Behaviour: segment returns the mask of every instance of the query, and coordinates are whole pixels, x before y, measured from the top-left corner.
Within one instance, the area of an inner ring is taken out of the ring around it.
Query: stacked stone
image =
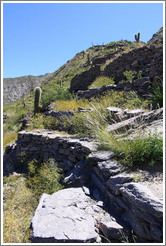
[[[137,72],[142,71],[144,77],[149,77],[150,74],[150,79],[153,79],[156,75],[157,74],[162,76],[163,62],[162,60],[163,48],[162,46],[156,48],[155,46],[151,47],[153,46],[147,47],[149,46],[144,46],[142,47],[123,54],[112,62],[107,65],[104,71],[103,75],[111,77],[112,76],[120,75],[120,73],[122,77],[123,72],[127,70],[132,70]]]
[[[160,199],[155,196],[150,190],[141,184],[134,181],[133,176],[125,172],[125,169],[117,161],[113,160],[114,156],[114,153],[106,151],[98,151],[93,154],[93,153],[88,156],[89,161],[93,163],[92,181],[100,191],[103,195],[104,198],[107,203],[107,206],[110,212],[114,214],[114,216],[119,218],[123,223],[125,222],[128,227],[131,228],[138,237],[138,242],[162,242],[163,238],[163,232],[162,228],[163,218],[163,205]]]
[[[80,161],[85,159],[88,154],[92,151],[96,149],[97,145],[94,143],[85,141],[81,141],[78,139],[73,139],[65,137],[55,134],[49,134],[49,132],[36,131],[29,132],[23,131],[18,133],[17,148],[17,155],[19,155],[24,152],[28,153],[31,159],[37,158],[35,159],[45,160],[49,158],[54,158],[58,163],[59,167],[63,168],[66,171],[70,169],[77,163]]]
[[[103,86],[100,88],[94,88],[87,90],[79,90],[77,93],[77,98],[84,98],[89,99],[93,97],[96,98],[99,96],[103,95],[105,92],[114,91],[135,91],[137,92],[145,98],[146,98],[147,94],[151,92],[151,90],[147,88],[151,83],[149,77],[143,77],[143,78],[135,80],[132,82],[125,82],[117,85],[111,84],[107,86]]]
[[[14,159],[18,158],[20,154],[25,153],[28,158],[45,159],[53,157],[64,171],[65,176],[63,182],[69,187],[78,187],[82,186],[86,197],[79,188],[75,190],[62,190],[60,194],[61,203],[55,204],[59,199],[55,192],[52,196],[45,195],[38,207],[32,222],[34,242],[100,242],[96,233],[98,228],[98,233],[102,232],[109,240],[115,239],[116,242],[122,239],[123,227],[132,230],[137,237],[137,242],[161,243],[163,234],[162,230],[163,214],[163,206],[162,201],[158,198],[148,189],[134,179],[121,164],[114,160],[115,153],[107,151],[97,151],[97,144],[83,140],[67,138],[44,131],[36,131],[29,132],[23,131],[18,134],[18,139],[16,144],[5,149],[4,168],[8,169],[7,163]],[[85,220],[92,230],[92,234],[87,230],[85,224]],[[84,235],[77,228],[83,226]],[[65,205],[67,199],[70,204],[68,209]],[[61,234],[59,234],[59,225],[61,225]],[[12,165],[10,172],[15,171]],[[72,196],[66,196],[71,191]],[[72,236],[73,230],[77,233]],[[39,224],[42,220],[44,224]],[[74,197],[77,192],[78,196]],[[89,195],[92,199],[87,198]],[[46,203],[43,203],[44,199]]]

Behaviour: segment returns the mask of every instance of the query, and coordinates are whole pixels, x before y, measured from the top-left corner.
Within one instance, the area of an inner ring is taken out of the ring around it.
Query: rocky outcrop
[[[90,213],[84,212],[93,205],[93,201],[90,197],[86,196],[82,188],[71,188],[56,192],[52,195],[43,194],[41,198],[31,224],[33,231],[33,235],[32,242],[39,243],[45,243],[49,242],[54,243],[62,242],[79,243],[96,242],[98,235],[95,230],[95,221]]]
[[[148,42],[148,44],[162,44],[163,42],[163,27],[161,27],[159,31],[155,33],[152,37]]]
[[[85,90],[87,89],[89,85],[91,85],[94,80],[100,75],[100,66],[96,66],[98,65],[91,67],[90,69],[80,74],[78,74],[71,80],[70,87],[70,92],[76,92],[81,89],[81,90]]]
[[[82,98],[82,91],[87,90],[88,86],[92,84],[95,79],[100,75],[104,76],[113,77],[117,85],[120,80],[125,79],[123,73],[123,72],[131,70],[134,71],[139,72],[141,71],[143,77],[148,77],[148,81],[155,82],[158,77],[161,81],[163,78],[163,46],[156,47],[155,45],[145,46],[147,45],[130,51],[117,56],[117,54],[111,54],[115,57],[113,61],[108,64],[105,68],[103,72],[100,72],[100,68],[101,64],[96,65],[96,66],[81,74],[77,74],[71,81],[70,90],[72,92],[78,92],[78,96]],[[115,89],[122,90],[121,86],[124,86],[118,84],[119,88],[114,87],[110,85],[106,90],[104,86],[98,90],[97,88],[89,90],[84,93],[84,97],[88,99],[93,96],[99,95],[108,90]],[[128,90],[132,87],[137,87],[136,90],[140,89],[142,93],[149,85],[144,83],[144,89],[142,85],[127,85],[126,90]],[[103,60],[99,61],[97,58],[93,60],[94,64],[103,63]]]
[[[78,188],[70,188],[59,191],[51,195],[43,194],[40,200],[34,216],[32,220],[31,227],[33,231],[32,243],[47,243],[51,242],[60,243],[85,243],[102,242],[102,239],[99,234],[99,230],[108,238],[119,241],[122,237],[124,233],[123,228],[116,220],[116,219],[103,209],[103,202],[94,200],[93,196],[90,196],[90,190],[86,187],[80,187]],[[89,193],[87,196],[87,189]]]
[[[135,49],[127,53],[122,54],[122,55],[115,59],[110,63],[108,64],[104,70],[103,75],[105,76],[114,77],[115,82],[118,83],[119,80],[124,79],[123,72],[127,70],[132,70],[137,72],[142,71],[142,75],[145,77],[149,77],[152,82],[154,80],[156,75],[161,79],[163,78],[163,46],[156,47],[155,45],[148,47],[149,46],[144,46],[140,48]]]

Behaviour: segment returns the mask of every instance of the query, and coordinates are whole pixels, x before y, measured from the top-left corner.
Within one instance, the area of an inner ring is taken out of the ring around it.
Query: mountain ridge
[[[123,40],[116,42],[112,42],[105,45],[99,45],[93,46],[84,51],[77,53],[73,58],[69,60],[63,65],[59,69],[52,73],[47,73],[44,75],[35,76],[31,75],[18,77],[14,78],[3,78],[3,101],[4,105],[12,103],[20,99],[25,96],[33,90],[37,86],[46,86],[49,82],[53,81],[57,84],[62,84],[69,88],[70,82],[76,75],[86,71],[93,65],[95,65],[98,63],[104,67],[106,65],[115,58],[125,52],[128,52],[137,47],[137,43],[125,40]],[[149,45],[153,44],[158,45],[163,43],[163,28],[159,28],[161,29],[155,34],[153,36],[147,43],[139,42],[139,46]]]

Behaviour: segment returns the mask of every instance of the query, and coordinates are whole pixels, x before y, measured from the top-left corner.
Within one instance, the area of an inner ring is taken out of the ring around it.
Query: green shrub
[[[136,77],[137,73],[136,71],[130,71],[132,70],[123,72],[123,74],[127,81],[128,81],[132,82],[132,78],[133,79]]]
[[[59,120],[52,116],[47,116],[44,118],[43,125],[45,129],[54,130],[63,130],[63,124],[60,118]]]
[[[43,129],[44,127],[45,117],[41,114],[36,114],[35,116],[30,119],[29,124],[30,124],[27,129],[29,130],[38,129]]]
[[[33,190],[35,196],[39,198],[42,193],[52,194],[53,193],[63,188],[63,187],[60,183],[60,182],[62,175],[62,171],[57,166],[54,159],[49,159],[49,160],[42,163],[40,161],[36,160],[31,161],[28,165],[27,182],[28,187],[32,190]]]
[[[58,100],[68,100],[73,98],[73,96],[69,91],[68,89],[62,86],[54,86],[52,87],[46,87],[43,91],[42,98],[41,100],[43,105],[48,105],[52,102]]]
[[[91,130],[86,119],[87,114],[85,113],[77,113],[71,118],[66,119],[65,124],[65,125],[68,130],[69,134],[76,134],[81,137],[82,136],[90,136],[91,134]]]
[[[109,150],[113,151],[115,153],[122,164],[132,167],[136,167],[142,164],[147,164],[151,165],[158,164],[162,164],[163,160],[163,141],[161,137],[156,133],[143,134],[134,138],[135,139],[120,139],[116,138],[113,134],[109,133],[106,129],[102,128],[97,134],[96,137],[98,140],[100,144],[100,148],[102,149]]]
[[[151,100],[153,108],[155,109],[159,107],[163,107],[163,85],[160,83],[158,83],[154,86],[153,91],[149,96],[150,101]]]

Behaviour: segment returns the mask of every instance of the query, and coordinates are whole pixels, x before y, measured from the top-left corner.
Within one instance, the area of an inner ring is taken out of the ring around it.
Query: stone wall
[[[105,67],[104,71],[100,71],[100,67],[104,61],[104,58],[100,59],[95,58],[92,64],[99,64],[94,66],[87,71],[83,72],[82,74],[78,74],[71,80],[70,89],[71,92],[76,92],[80,90],[87,90],[88,86],[91,85],[98,76],[104,76],[113,77],[117,85],[120,80],[124,79],[123,72],[132,70],[137,72],[141,71],[143,77],[149,77],[149,80],[152,82],[159,78],[162,80],[163,78],[163,46],[158,47],[154,45],[144,46],[140,48],[135,49],[119,56],[120,55],[110,53],[106,58],[110,59],[110,57],[117,57]]]
[[[114,85],[114,84],[106,86],[102,86],[101,88],[94,88],[87,90],[79,90],[76,95],[78,99],[79,98],[84,98],[89,99],[93,97],[95,98],[102,95],[107,92],[112,91],[135,91],[140,95],[145,98],[147,97],[148,93],[152,92],[151,91],[148,87],[151,83],[149,79],[149,77],[143,77],[143,78],[135,80],[131,82],[125,82],[120,84]]]
[[[137,72],[142,71],[143,76],[146,77],[150,77],[150,80],[153,81],[156,75],[162,79],[163,77],[163,47],[161,46],[157,47],[153,45],[149,46],[151,47],[146,46],[140,47],[142,48],[135,49],[127,53],[123,54],[112,62],[107,65],[103,73],[104,76],[115,77],[115,81],[118,82],[118,80],[123,79],[123,72],[127,70],[133,70]]]
[[[18,138],[15,144],[7,148],[6,149],[4,155],[4,173],[16,171],[20,171],[15,169],[15,164],[20,154],[25,154],[30,159],[38,159],[43,160],[53,157],[58,164],[58,166],[63,169],[64,175],[63,183],[68,187],[73,187],[84,186],[93,188],[91,193],[93,193],[93,199],[104,202],[106,210],[118,219],[119,223],[124,225],[131,230],[133,230],[137,237],[139,242],[162,242],[162,238],[163,234],[162,230],[163,212],[163,206],[162,201],[158,198],[148,189],[134,179],[121,164],[114,160],[115,155],[113,152],[105,151],[97,151],[97,143],[88,141],[88,139],[74,139],[67,137],[65,137],[45,131],[33,131],[29,132],[23,131],[18,133]],[[99,222],[102,231],[105,231],[107,228]]]

